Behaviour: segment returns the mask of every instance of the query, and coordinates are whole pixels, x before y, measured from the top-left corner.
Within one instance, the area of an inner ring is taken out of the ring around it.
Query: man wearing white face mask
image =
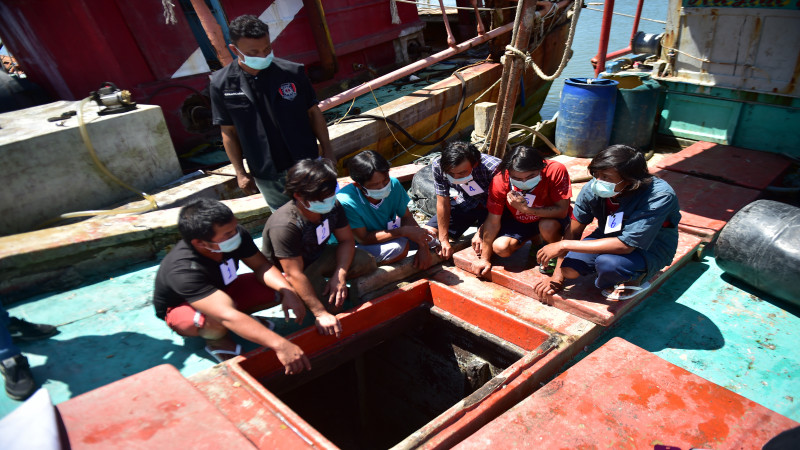
[[[472,238],[472,246],[478,254],[482,243],[480,229],[488,214],[486,207],[490,185],[500,160],[493,156],[481,153],[474,145],[463,142],[452,142],[443,149],[441,157],[433,160],[431,164],[437,199],[436,214],[426,225],[438,230],[441,247],[440,255],[446,260],[452,256],[452,248],[449,242],[449,238],[457,238],[473,225],[477,225],[480,231]]]
[[[540,235],[547,243],[560,241],[569,224],[570,199],[572,194],[569,175],[564,165],[556,161],[544,160],[539,152],[531,147],[520,145],[506,153],[492,182],[487,205],[488,217],[484,223],[480,251],[476,252],[480,258],[472,267],[477,275],[486,275],[491,270],[491,257],[494,253],[502,257],[510,256],[524,245],[526,241]]]
[[[561,289],[565,279],[575,279],[582,275],[596,274],[595,284],[609,300],[625,300],[641,294],[649,287],[648,279],[671,262],[677,250],[678,240],[678,226],[681,216],[677,197],[673,189],[664,181],[650,174],[643,154],[628,146],[614,145],[597,154],[588,167],[594,179],[585,185],[576,199],[569,232],[563,241],[545,246],[538,252],[537,259],[541,261],[552,258],[563,258],[550,280],[543,281],[535,287],[541,301]],[[581,240],[582,233],[594,219],[598,219],[598,227],[591,235]]]
[[[404,258],[410,249],[418,248],[414,261],[414,266],[423,270],[431,266],[433,262],[429,248],[437,244],[434,232],[419,226],[407,206],[410,200],[405,190],[398,180],[389,176],[390,165],[383,156],[373,150],[366,150],[352,157],[348,162],[349,174],[354,183],[346,186],[339,191],[337,198],[344,208],[358,246],[373,255],[378,264],[389,264]]]
[[[256,193],[256,186],[273,212],[290,199],[284,195],[286,171],[299,160],[320,156],[334,160],[325,120],[318,106],[316,95],[302,65],[274,57],[267,25],[255,16],[245,15],[234,19],[230,24],[231,51],[238,59],[212,75],[209,88],[214,124],[221,127],[223,146],[235,170],[239,187],[248,195]],[[243,159],[247,160],[249,172],[244,168]]]
[[[357,277],[375,270],[376,266],[372,256],[355,248],[353,236],[341,205],[336,202],[335,190],[337,181],[337,175],[332,162],[326,159],[307,159],[299,162],[290,169],[287,176],[286,192],[292,199],[269,217],[264,228],[262,250],[267,258],[283,270],[287,279],[316,318],[316,325],[321,334],[340,336],[341,324],[324,306],[325,299],[332,310],[339,310],[349,294],[354,297],[348,290],[346,279]],[[337,239],[337,244],[328,243],[332,234]]]
[[[163,319],[172,330],[184,337],[202,337],[207,341],[206,351],[219,362],[239,355],[241,348],[228,335],[229,330],[250,341],[274,349],[287,374],[294,374],[311,368],[310,363],[300,348],[272,331],[248,314],[273,306],[280,300],[287,320],[291,309],[299,322],[305,316],[305,309],[298,296],[276,267],[268,262],[255,245],[249,233],[239,225],[231,210],[219,201],[202,198],[185,205],[179,213],[178,228],[182,239],[163,260],[156,275],[153,302],[157,317]],[[253,269],[253,273],[237,274],[239,261]]]

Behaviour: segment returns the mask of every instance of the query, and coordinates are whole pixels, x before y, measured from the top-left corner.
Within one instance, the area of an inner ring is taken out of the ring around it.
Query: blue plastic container
[[[556,146],[563,154],[576,157],[591,157],[608,147],[613,124],[617,94],[618,81],[605,79],[577,78],[569,78],[565,82],[560,101],[559,111],[556,126]]]

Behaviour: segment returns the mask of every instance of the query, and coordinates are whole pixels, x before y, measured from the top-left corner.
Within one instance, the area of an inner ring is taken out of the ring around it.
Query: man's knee
[[[549,243],[557,242],[561,240],[563,236],[563,232],[561,224],[557,220],[551,219],[541,219],[539,223],[539,232],[543,239]]]
[[[408,253],[410,245],[410,241],[406,239],[399,239],[382,244],[381,253],[381,260],[377,263],[380,265],[385,265],[394,263],[406,257]]]
[[[595,263],[595,269],[599,277],[611,273],[615,273],[618,271],[620,260],[616,255],[610,254],[601,254],[596,258]]]
[[[502,237],[495,240],[492,245],[493,251],[495,254],[501,257],[507,257],[512,255],[521,245],[518,240],[507,237]]]
[[[353,278],[365,275],[371,273],[377,269],[377,264],[374,257],[369,253],[362,249],[356,248],[350,268],[348,271],[347,278]]]

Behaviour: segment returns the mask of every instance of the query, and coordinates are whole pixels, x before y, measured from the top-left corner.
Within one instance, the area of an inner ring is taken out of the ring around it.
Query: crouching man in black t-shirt
[[[288,280],[316,318],[316,324],[320,333],[339,336],[341,332],[341,323],[327,311],[322,301],[327,300],[330,310],[339,310],[348,296],[357,297],[347,289],[346,280],[374,271],[377,267],[373,257],[365,251],[355,248],[355,240],[343,208],[336,200],[337,174],[331,161],[326,159],[303,159],[288,170],[285,191],[292,199],[273,213],[267,221],[262,235],[264,255],[274,264],[282,268]],[[339,243],[328,243],[332,234]]]
[[[165,321],[171,329],[183,336],[204,338],[207,343],[206,350],[220,362],[240,354],[240,347],[228,335],[229,330],[244,338],[275,351],[287,374],[293,374],[311,369],[311,364],[301,348],[270,330],[248,314],[275,305],[279,296],[287,320],[289,310],[293,311],[299,323],[305,315],[305,308],[292,287],[277,268],[269,262],[258,249],[249,233],[239,225],[231,210],[216,200],[200,199],[190,203],[181,209],[177,223],[182,239],[161,263],[155,280],[154,303],[157,316]],[[240,260],[253,269],[253,273],[238,275],[237,270]]]

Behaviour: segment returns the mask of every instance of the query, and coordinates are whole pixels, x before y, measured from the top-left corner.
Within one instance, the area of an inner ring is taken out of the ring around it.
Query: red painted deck
[[[537,299],[565,311],[600,325],[607,326],[611,324],[646,297],[648,293],[627,301],[608,301],[593,284],[593,277],[589,276],[580,278],[560,292],[546,299],[540,299],[535,293],[533,287],[539,280],[548,278],[533,267],[536,263],[529,256],[529,243],[509,258],[494,258],[491,273],[486,277],[489,281],[516,291],[533,299]],[[672,263],[649,280],[652,286],[649,292],[652,293],[668,276],[686,263],[700,246],[702,238],[681,232],[679,236],[678,249]],[[478,259],[471,247],[455,253],[453,257],[455,265],[464,271],[473,272],[473,263]]]
[[[658,444],[680,449],[699,448],[719,449],[726,448],[760,448],[774,436],[799,424],[735,393],[701,378],[619,338],[614,338],[528,398],[487,425],[456,447],[460,449],[539,448],[545,449],[610,448],[650,449]]]
[[[255,447],[203,395],[171,365],[161,365],[123,379],[74,398],[57,406],[65,425],[72,449],[107,449],[111,448],[144,449],[185,448],[198,449],[243,449]]]
[[[781,155],[700,141],[664,159],[658,163],[656,168],[687,174],[700,176],[752,189],[762,190],[778,179],[791,166],[791,161]]]

